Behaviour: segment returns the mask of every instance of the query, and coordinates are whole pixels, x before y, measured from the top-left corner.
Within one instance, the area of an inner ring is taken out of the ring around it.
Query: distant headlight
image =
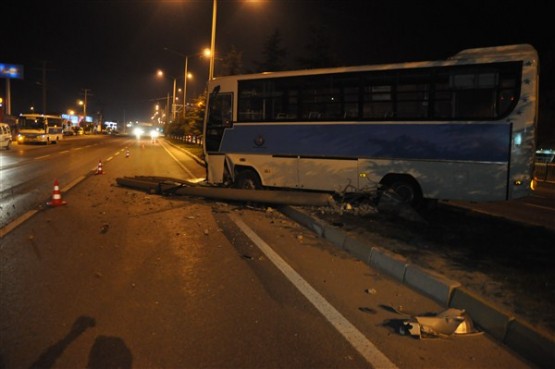
[[[150,133],[151,138],[154,139],[158,137],[159,136],[159,132],[155,130],[151,130]]]
[[[144,130],[141,128],[140,127],[136,127],[133,131],[134,135],[138,137],[136,138],[140,138],[140,136],[144,134]]]

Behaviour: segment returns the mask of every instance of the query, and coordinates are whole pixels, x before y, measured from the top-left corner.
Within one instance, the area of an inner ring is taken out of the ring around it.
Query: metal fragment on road
[[[475,327],[472,320],[465,310],[450,308],[433,316],[424,315],[422,316],[414,316],[404,321],[402,328],[398,333],[403,334],[408,333],[413,336],[420,338],[433,337],[445,337],[453,335],[462,335],[480,333]]]

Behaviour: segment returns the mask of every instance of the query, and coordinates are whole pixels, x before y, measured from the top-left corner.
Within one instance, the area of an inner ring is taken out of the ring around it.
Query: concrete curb
[[[279,211],[337,246],[347,251],[353,256],[371,266],[383,271],[395,279],[428,296],[444,306],[465,309],[480,328],[524,357],[542,368],[552,368],[555,362],[555,338],[537,330],[528,323],[516,317],[477,294],[467,289],[458,282],[449,279],[434,272],[409,263],[406,259],[394,253],[374,245],[366,244],[358,240],[351,238],[344,232],[319,220],[313,218],[299,209],[284,205]]]

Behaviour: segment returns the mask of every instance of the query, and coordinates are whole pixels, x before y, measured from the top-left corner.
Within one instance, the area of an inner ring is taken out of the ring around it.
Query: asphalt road
[[[542,227],[555,231],[555,183],[545,182],[539,182],[536,190],[529,196],[523,198],[505,201],[478,203],[451,201],[443,202],[445,204],[467,209],[472,211],[502,218],[519,223]]]
[[[272,209],[261,209],[197,198],[159,196],[117,186],[116,178],[141,175],[191,179],[204,176],[204,169],[184,153],[163,142],[137,141],[127,139],[95,138],[99,142],[85,154],[77,146],[41,159],[38,155],[29,164],[38,170],[37,160],[53,178],[60,178],[64,206],[43,207],[24,222],[3,235],[0,244],[0,368],[77,368],[153,368],[367,368],[371,367],[410,368],[529,368],[534,367],[486,334],[458,337],[423,339],[400,335],[396,328],[408,316],[395,313],[388,306],[419,314],[443,311],[441,306],[371,268]],[[58,159],[74,156],[90,159],[70,173],[57,165]],[[103,164],[102,174],[95,174],[93,169],[100,158]]]

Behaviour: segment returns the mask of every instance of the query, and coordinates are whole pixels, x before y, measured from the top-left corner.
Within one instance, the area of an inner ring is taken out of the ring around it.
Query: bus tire
[[[244,189],[261,189],[262,187],[260,178],[254,170],[250,169],[244,169],[237,174],[235,178],[234,185],[235,188]]]
[[[400,176],[394,176],[385,181],[382,182],[386,189],[388,189],[396,193],[402,203],[408,204],[415,208],[419,208],[423,204],[423,199],[422,192],[419,185],[412,177],[408,176],[398,175]]]

